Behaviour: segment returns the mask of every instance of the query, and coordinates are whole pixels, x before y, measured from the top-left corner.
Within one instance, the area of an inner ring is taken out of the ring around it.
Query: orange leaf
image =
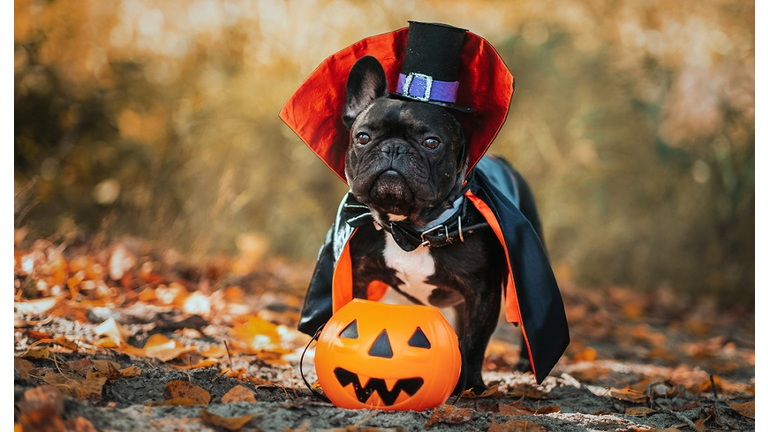
[[[56,338],[55,337],[54,342],[62,347],[69,349],[73,351],[77,351],[78,347],[77,343],[76,343],[65,336],[60,336]]]
[[[14,357],[14,372],[17,377],[23,380],[29,380],[31,372],[35,369],[33,363],[27,360],[18,357]]]
[[[645,393],[630,389],[619,389],[611,388],[609,391],[610,396],[616,399],[633,403],[643,403],[648,399]]]
[[[241,402],[256,402],[255,396],[253,391],[241,385],[237,385],[230,390],[223,396],[221,401],[222,403]]]
[[[573,359],[577,362],[586,361],[593,361],[597,358],[597,353],[595,349],[591,347],[587,347],[582,350],[574,355]]]
[[[129,336],[129,332],[125,331],[119,323],[114,318],[110,318],[97,326],[94,331],[97,335],[104,336],[110,339],[118,346],[125,343],[125,339]]]
[[[642,407],[630,407],[625,410],[625,414],[628,415],[639,417],[644,417],[650,414],[652,414],[656,412],[656,411],[650,408],[640,406]]]
[[[492,423],[487,432],[516,432],[520,431],[533,432],[546,432],[547,430],[545,427],[534,422],[515,419],[510,419],[509,421],[499,424],[496,423],[495,415],[492,420]]]
[[[537,387],[526,384],[522,384],[515,387],[512,392],[510,396],[517,397],[524,397],[537,400],[541,399],[545,399],[548,393],[542,390]]]
[[[452,405],[447,405],[443,404],[435,408],[430,418],[425,425],[425,427],[429,427],[434,424],[440,422],[444,423],[457,424],[464,423],[469,421],[473,418],[472,411],[468,408],[458,408]]]
[[[168,338],[161,334],[155,334],[148,339],[144,347],[144,355],[148,357],[156,358],[162,361],[168,361],[177,358],[183,354],[195,351],[195,347],[186,347],[180,342]]]
[[[141,369],[138,367],[134,365],[118,370],[123,378],[127,378],[141,375]]]
[[[226,418],[212,413],[202,408],[201,413],[201,417],[204,423],[217,427],[220,427],[230,431],[238,431],[255,417],[253,414],[239,417]]]
[[[753,419],[755,419],[755,401],[749,401],[751,402],[729,404],[729,406],[743,416]]]
[[[178,398],[188,398],[201,405],[207,405],[210,401],[211,396],[205,389],[195,384],[186,381],[176,380],[167,383],[164,389],[164,396],[166,400]]]
[[[280,338],[276,325],[270,322],[256,316],[250,316],[247,321],[233,327],[231,331],[232,335],[248,345],[248,347],[254,350],[275,348],[279,344]]]
[[[47,383],[56,386],[64,393],[72,397],[82,400],[93,400],[97,401],[101,399],[103,386],[108,379],[104,377],[84,379],[76,375],[68,373],[61,374],[50,370],[42,379]]]
[[[150,402],[145,405],[152,407],[157,406],[190,406],[199,405],[199,403],[189,398],[180,397],[178,398],[174,398],[163,401]]]

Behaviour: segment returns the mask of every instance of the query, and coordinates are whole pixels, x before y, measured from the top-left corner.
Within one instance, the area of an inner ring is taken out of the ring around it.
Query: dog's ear
[[[346,88],[346,102],[343,113],[343,121],[347,128],[349,129],[359,114],[372,103],[374,99],[387,95],[387,82],[384,69],[376,58],[371,56],[364,56],[356,61],[348,76]]]

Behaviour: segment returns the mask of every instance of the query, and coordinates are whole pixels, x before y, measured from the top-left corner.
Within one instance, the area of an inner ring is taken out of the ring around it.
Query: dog
[[[359,59],[349,74],[343,120],[353,138],[346,154],[346,174],[353,197],[369,208],[375,223],[360,227],[349,243],[353,272],[353,296],[365,299],[368,285],[375,281],[382,281],[415,303],[454,309],[456,313],[455,327],[464,358],[463,374],[467,387],[478,393],[486,390],[481,373],[486,348],[497,324],[501,308],[502,278],[507,264],[498,237],[489,229],[467,236],[464,241],[440,247],[419,246],[411,251],[404,251],[386,229],[392,222],[407,223],[420,232],[434,224],[462,198],[462,188],[468,168],[463,131],[455,116],[446,108],[420,102],[388,98],[386,76],[378,60],[370,56]],[[541,225],[531,191],[523,177],[509,165],[509,172],[520,189],[523,213],[533,225],[539,237],[543,238]]]
[[[525,179],[505,160],[497,156],[483,156],[505,119],[513,89],[512,75],[488,42],[467,31],[446,25],[411,22],[409,28],[364,40],[328,58],[297,91],[281,112],[281,117],[333,171],[349,184],[350,190],[341,203],[337,217],[322,246],[302,310],[298,330],[315,336],[334,311],[353,298],[380,299],[377,284],[396,290],[412,302],[455,310],[455,327],[462,353],[462,371],[456,393],[468,388],[479,394],[487,389],[481,374],[485,352],[503,305],[507,321],[519,324],[523,335],[521,359],[530,359],[530,368],[539,384],[559,359],[569,342],[568,328],[561,296],[544,248],[541,224],[533,195]],[[388,71],[401,66],[396,92],[389,92]],[[467,91],[457,98],[456,86],[460,78]],[[458,71],[467,59],[478,68]],[[374,55],[358,55],[366,50],[381,54],[386,66]],[[337,110],[340,83],[346,90]],[[467,101],[475,107],[459,105],[455,101]],[[404,53],[402,64],[391,61]],[[327,91],[328,102],[317,95]],[[408,42],[402,46],[406,29]]]

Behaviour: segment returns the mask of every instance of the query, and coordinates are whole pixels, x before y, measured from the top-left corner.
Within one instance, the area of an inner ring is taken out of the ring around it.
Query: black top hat
[[[458,78],[462,51],[467,30],[444,24],[409,21],[409,25],[402,68],[398,81],[396,93],[390,93],[390,97],[424,102],[464,112],[470,112],[475,111],[470,107],[460,107],[455,105],[459,84]]]

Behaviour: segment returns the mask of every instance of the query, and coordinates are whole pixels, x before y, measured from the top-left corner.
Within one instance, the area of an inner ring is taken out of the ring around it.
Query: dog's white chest
[[[421,246],[410,252],[403,251],[396,243],[392,237],[387,233],[385,237],[385,242],[384,257],[386,265],[396,271],[396,276],[403,282],[398,288],[405,293],[425,304],[430,304],[429,299],[430,295],[437,287],[426,282],[427,278],[434,274],[435,270],[435,263],[427,247]]]

